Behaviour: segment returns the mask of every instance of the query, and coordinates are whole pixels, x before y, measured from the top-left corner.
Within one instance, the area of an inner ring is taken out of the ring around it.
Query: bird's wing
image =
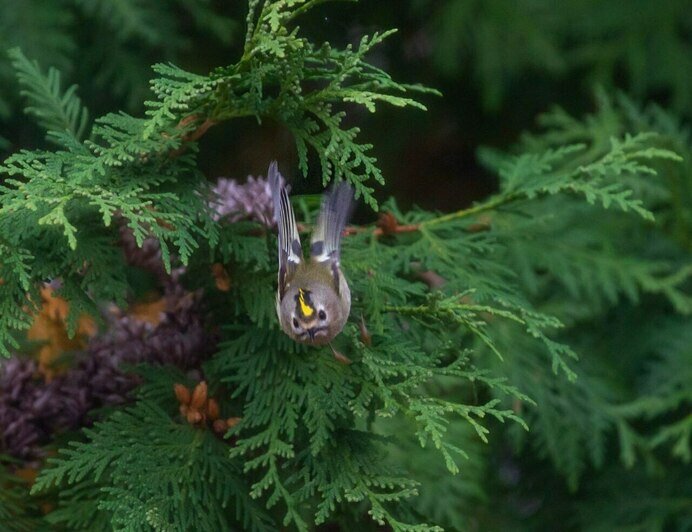
[[[283,178],[278,170],[277,162],[273,161],[269,167],[268,176],[274,204],[274,214],[278,227],[278,244],[279,266],[278,278],[279,284],[279,297],[282,299],[286,289],[298,266],[302,261],[302,249],[293,210],[285,187]]]
[[[331,269],[334,279],[335,291],[340,292],[340,243],[342,233],[352,211],[353,203],[353,190],[346,182],[337,183],[324,195],[320,213],[317,223],[312,235],[310,249],[312,260],[328,265]]]

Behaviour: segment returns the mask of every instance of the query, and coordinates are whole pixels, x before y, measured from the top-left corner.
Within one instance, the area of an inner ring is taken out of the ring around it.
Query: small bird
[[[278,288],[276,300],[277,314],[282,330],[296,342],[317,346],[329,344],[333,338],[341,332],[349,316],[351,301],[350,289],[340,267],[340,245],[341,235],[352,209],[353,195],[351,187],[345,181],[335,185],[324,195],[319,216],[311,240],[309,260],[304,260],[294,213],[275,160],[269,167],[268,178],[274,202],[274,215],[278,225],[278,251],[279,257]]]

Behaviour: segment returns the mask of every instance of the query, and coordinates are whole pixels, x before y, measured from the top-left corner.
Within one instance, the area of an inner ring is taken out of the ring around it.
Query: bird
[[[276,297],[276,310],[281,329],[296,342],[316,346],[328,345],[343,329],[349,316],[351,304],[351,295],[349,285],[340,265],[340,245],[342,233],[352,211],[354,194],[350,185],[343,181],[335,184],[323,195],[320,212],[310,242],[310,258],[304,258],[294,213],[277,162],[273,161],[268,168],[268,176],[274,207],[274,216],[278,226],[278,285]]]

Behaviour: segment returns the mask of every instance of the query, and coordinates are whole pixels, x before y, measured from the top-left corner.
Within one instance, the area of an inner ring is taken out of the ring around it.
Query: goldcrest
[[[276,299],[276,309],[281,328],[290,337],[297,342],[318,346],[327,344],[342,331],[350,313],[351,297],[349,286],[340,266],[340,239],[352,208],[353,194],[351,187],[345,181],[334,185],[323,197],[320,213],[311,239],[309,260],[304,259],[294,213],[275,161],[269,167],[268,176],[274,203],[274,213],[278,226],[278,253],[279,257],[278,288]]]

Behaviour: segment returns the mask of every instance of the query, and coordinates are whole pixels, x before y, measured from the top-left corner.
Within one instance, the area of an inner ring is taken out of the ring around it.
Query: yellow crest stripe
[[[306,317],[310,318],[314,312],[313,307],[308,304],[305,299],[305,294],[303,290],[299,288],[299,296],[298,301],[300,305],[302,314]]]

